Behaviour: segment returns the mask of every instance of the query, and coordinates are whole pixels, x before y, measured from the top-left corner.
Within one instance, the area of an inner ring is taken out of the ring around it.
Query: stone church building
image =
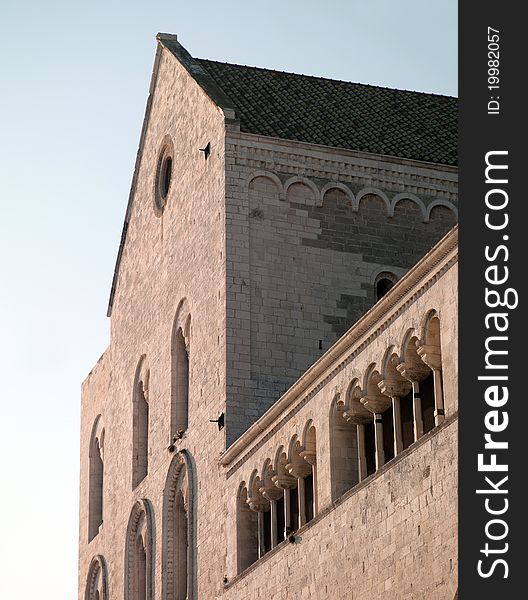
[[[172,35],[159,34],[151,84],[109,303],[111,342],[82,385],[79,563],[79,600],[255,600],[259,599],[454,600],[457,590],[457,103],[455,98],[370,86],[193,58]]]

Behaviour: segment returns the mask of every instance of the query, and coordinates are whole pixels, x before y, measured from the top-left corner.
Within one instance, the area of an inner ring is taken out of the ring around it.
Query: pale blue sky
[[[155,50],[155,34],[159,31],[177,33],[180,41],[194,56],[374,84],[455,95],[457,81],[456,0],[284,1],[181,1],[69,0],[0,0],[0,360],[2,365],[0,450],[2,537],[0,548],[0,598],[19,600],[73,600],[77,593],[77,532],[80,384],[108,344],[107,302],[137,148]]]

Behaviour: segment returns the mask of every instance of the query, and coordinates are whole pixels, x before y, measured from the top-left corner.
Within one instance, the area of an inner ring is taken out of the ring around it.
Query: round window
[[[172,179],[173,163],[173,148],[170,139],[166,138],[162,146],[159,156],[157,168],[155,187],[155,208],[157,209],[157,213],[161,214],[165,206],[168,196]]]

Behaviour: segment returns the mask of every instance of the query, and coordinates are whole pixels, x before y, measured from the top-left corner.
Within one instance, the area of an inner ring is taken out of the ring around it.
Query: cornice
[[[332,181],[345,180],[362,185],[381,185],[401,192],[402,184],[416,193],[429,196],[445,197],[457,200],[458,172],[455,167],[348,150],[260,136],[239,132],[231,132],[226,140],[226,168],[229,169],[229,162],[236,168],[245,167],[252,169],[267,169],[288,174],[299,174]]]

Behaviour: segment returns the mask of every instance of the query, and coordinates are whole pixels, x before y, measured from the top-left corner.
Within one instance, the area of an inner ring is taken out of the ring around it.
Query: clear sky
[[[77,536],[80,384],[108,344],[107,302],[136,153],[155,50],[155,34],[159,31],[174,33],[193,56],[373,84],[457,95],[456,0],[333,0],[200,1],[76,0],[0,0],[0,363],[2,367],[0,456],[2,533],[0,548],[0,598],[19,600],[73,600],[77,594]]]

